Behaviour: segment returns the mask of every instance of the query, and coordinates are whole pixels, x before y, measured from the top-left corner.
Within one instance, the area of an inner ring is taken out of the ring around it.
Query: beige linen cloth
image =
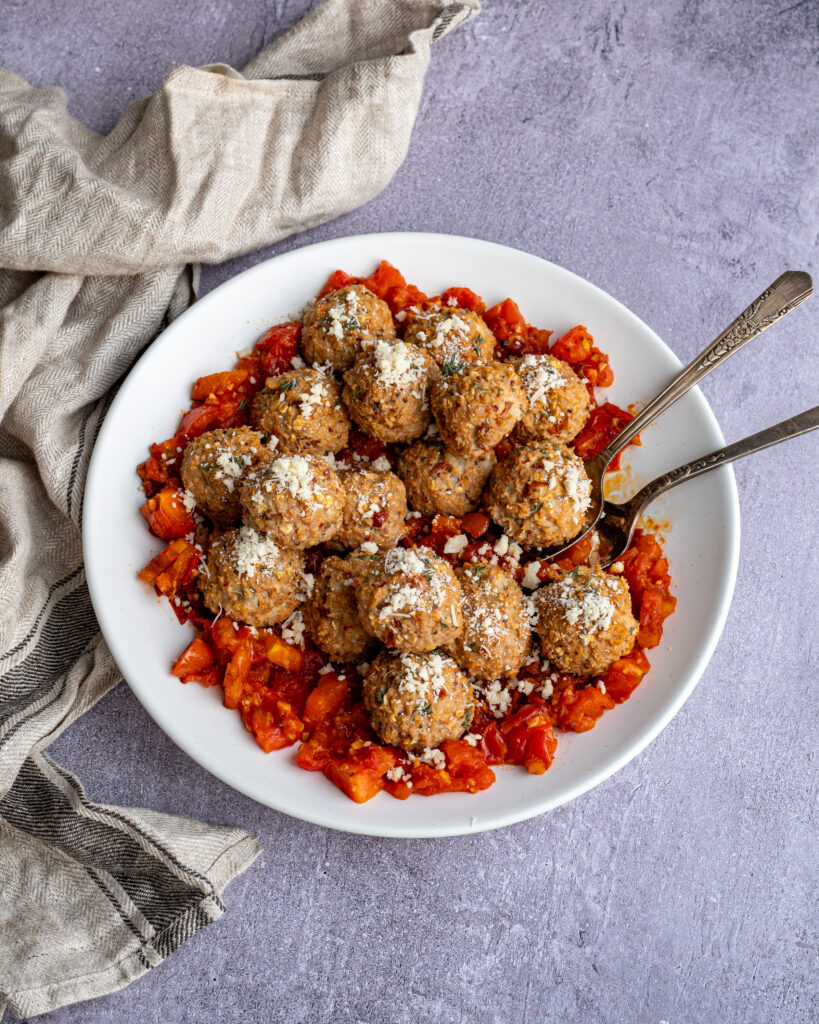
[[[154,97],[133,103],[109,136],[101,137],[69,117],[59,88],[34,89],[16,75],[0,70],[0,1004],[25,1017],[117,990],[158,964],[186,939],[223,913],[222,891],[260,852],[256,840],[245,832],[139,809],[96,805],[87,799],[79,782],[43,753],[51,741],[121,679],[92,614],[81,561],[80,527],[85,470],[111,391],[155,334],[195,298],[195,263],[221,261],[337,216],[372,198],[388,183],[406,153],[433,41],[477,12],[478,0],[328,0],[238,72],[223,65],[175,68]]]

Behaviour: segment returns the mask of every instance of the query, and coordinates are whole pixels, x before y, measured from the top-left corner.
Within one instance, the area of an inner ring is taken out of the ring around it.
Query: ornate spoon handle
[[[681,482],[701,475],[721,466],[789,439],[819,428],[819,405],[811,409],[673,470],[646,485],[627,503],[629,518],[637,516],[658,496]]]
[[[786,271],[762,293],[648,405],[623,429],[598,458],[602,466],[606,466],[634,437],[660,414],[713,370],[741,348],[794,309],[813,294],[811,275],[801,271]]]

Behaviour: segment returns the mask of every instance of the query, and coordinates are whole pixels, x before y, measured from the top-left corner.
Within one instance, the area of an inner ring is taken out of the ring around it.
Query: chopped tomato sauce
[[[187,443],[208,430],[247,424],[250,403],[267,378],[285,372],[299,353],[302,325],[294,322],[271,326],[233,368],[198,377],[191,390],[192,406],[183,414],[173,437],[150,446],[148,459],[138,467],[147,499],[140,510],[152,532],[167,543],[138,576],[170,601],[180,622],[191,622],[198,632],[170,671],[180,681],[222,686],[224,706],[238,711],[246,728],[266,753],[297,745],[294,761],[304,770],[320,772],[354,802],[363,803],[384,790],[396,799],[450,792],[476,793],[494,784],[493,765],[518,765],[538,775],[551,767],[559,741],[554,730],[589,732],[603,714],[629,698],[651,668],[645,651],[660,644],[665,620],[675,609],[668,564],[657,536],[638,530],[618,569],[626,580],[639,627],[633,651],[614,662],[600,679],[587,679],[556,672],[537,660],[520,669],[520,687],[510,692],[508,708],[499,716],[483,700],[476,701],[469,738],[442,742],[433,763],[378,741],[361,698],[361,680],[354,666],[332,667],[307,637],[296,645],[285,640],[280,627],[252,628],[223,615],[214,616],[203,604],[196,577],[203,551],[194,541],[202,515],[186,509],[179,470]],[[585,381],[593,401],[589,420],[572,445],[583,460],[594,458],[634,417],[611,402],[597,403],[595,390],[609,386],[614,379],[607,355],[598,348],[586,327],[578,324],[551,344],[552,332],[531,326],[510,297],[487,309],[482,297],[467,287],[452,287],[430,298],[384,260],[368,278],[358,278],[336,269],[318,296],[352,284],[362,284],[390,305],[400,334],[407,308],[440,305],[471,309],[483,316],[498,341],[498,359],[548,352],[569,363]],[[522,578],[525,548],[515,554],[485,511],[478,510],[459,517],[411,515],[401,544],[428,546],[457,566],[489,560]],[[353,428],[346,448],[335,457],[352,466],[384,458],[394,467],[398,450]],[[598,550],[594,531],[554,560],[541,562],[537,576],[544,583],[563,570],[590,563]],[[306,572],[315,573],[328,552],[322,547],[306,551]],[[506,438],[495,448],[499,460],[512,451],[513,443]]]

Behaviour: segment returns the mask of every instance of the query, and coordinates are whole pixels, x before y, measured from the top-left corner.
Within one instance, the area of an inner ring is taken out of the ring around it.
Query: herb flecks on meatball
[[[574,439],[586,423],[590,410],[590,396],[587,388],[569,364],[549,354],[531,354],[510,362],[520,376],[528,401],[528,409],[514,429],[513,437],[520,443],[537,443],[544,440],[567,443]]]
[[[431,417],[427,393],[430,383],[441,375],[431,355],[418,347],[401,342],[390,343],[379,340],[372,347],[364,348],[352,367],[344,373],[345,386],[343,396],[351,417],[368,435],[385,442],[403,442],[413,440],[421,436],[429,425]]]
[[[243,478],[254,464],[268,455],[260,434],[249,427],[211,430],[190,441],[185,450],[181,466],[181,478],[185,487],[195,499],[196,503],[214,523],[220,526],[229,526],[236,522],[241,516],[240,493]]]
[[[582,461],[566,447],[554,443],[515,449],[497,465],[492,474],[488,490],[488,507],[493,520],[517,542],[547,547],[563,543],[575,537],[584,524],[586,512],[590,505],[591,485]]]
[[[514,676],[527,659],[531,649],[531,635],[529,602],[510,573],[495,565],[481,564],[455,570],[463,593],[464,632],[446,648],[463,670],[483,681]]]
[[[412,549],[394,548],[385,554],[380,570],[375,568],[362,583],[358,596],[359,613],[363,627],[387,646],[410,652],[427,652],[452,641],[461,633],[463,623],[461,610],[462,598],[461,587],[450,565],[428,548],[420,547]]]
[[[437,439],[424,439],[405,449],[399,457],[397,469],[406,486],[408,502],[413,509],[426,515],[440,514],[451,516],[461,516],[475,509],[496,462],[495,453],[491,451],[465,456],[446,451]]]
[[[638,625],[632,613],[630,592],[624,578],[611,575],[598,568],[592,569],[580,566],[563,574],[538,592],[535,599],[538,615],[537,631],[544,656],[561,671],[580,676],[595,676],[603,674],[616,660],[631,652],[635,641]]]
[[[493,359],[496,339],[481,316],[470,309],[445,306],[422,310],[412,309],[408,312],[404,340],[427,349],[444,373],[458,373],[468,365],[487,362]]]
[[[351,469],[338,473],[345,499],[341,526],[333,538],[333,544],[349,549],[356,548],[365,543],[375,544],[378,548],[387,549],[393,547],[406,531],[405,518],[408,512],[405,486],[393,472],[385,471]]]
[[[248,527],[228,530],[214,537],[209,548],[204,569],[198,578],[205,605],[212,611],[253,626],[272,626],[284,621],[297,607],[303,599],[307,578],[304,574],[304,558],[300,551],[282,547]]]
[[[307,631],[314,643],[334,661],[349,662],[357,660],[374,644],[374,640],[362,627],[358,613],[357,594],[363,578],[370,570],[373,556],[366,556],[355,553],[346,558],[331,556],[324,560],[317,574],[313,590],[303,609],[304,620]]]
[[[507,364],[493,362],[485,365],[471,366],[458,373],[445,375],[431,388],[430,403],[443,443],[449,451],[460,454],[491,450],[514,428],[528,407],[526,393],[515,369]]]
[[[322,454],[338,451],[346,446],[350,427],[349,418],[341,400],[341,387],[327,367],[306,367],[293,370],[267,379],[265,386],[255,397],[251,409],[251,419],[258,429],[276,439],[277,450],[284,454]]]
[[[302,347],[305,359],[311,363],[329,363],[336,370],[342,371],[352,365],[363,344],[371,343],[377,338],[394,338],[396,333],[390,309],[387,304],[362,285],[352,285],[332,292],[317,301],[305,316],[302,338]]]
[[[242,488],[241,498],[246,524],[284,546],[303,548],[311,547],[329,540],[335,535],[342,523],[345,498],[338,476],[323,457],[312,455],[287,455],[272,459],[249,473]]]
[[[374,729],[383,742],[397,746],[410,752],[421,752],[438,746],[447,739],[460,739],[468,729],[472,721],[474,698],[471,685],[452,658],[438,651],[427,654],[382,652],[374,661],[363,683],[363,699]]]

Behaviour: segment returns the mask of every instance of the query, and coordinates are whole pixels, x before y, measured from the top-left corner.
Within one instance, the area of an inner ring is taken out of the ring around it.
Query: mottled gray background
[[[60,739],[53,753],[85,782],[91,797],[246,826],[262,839],[266,852],[227,892],[228,913],[157,969],[119,994],[51,1014],[53,1024],[109,1022],[290,1022],[348,1024],[533,1024],[551,1020],[581,1024],[804,1022],[819,1020],[816,962],[816,786],[817,580],[815,435],[737,465],[744,535],[736,597],[717,653],[690,701],[656,742],[617,776],[563,809],[499,832],[441,841],[393,841],[345,836],[283,817],[225,788],[172,745],[123,684]],[[587,277],[625,302],[687,360],[786,266],[817,272],[817,124],[819,8],[814,0],[659,0],[628,4],[611,0],[494,0],[477,20],[437,45],[409,156],[389,187],[363,209],[258,254],[204,271],[204,290],[275,252],[329,237],[379,230],[418,229],[474,235],[530,250]],[[75,115],[97,130],[109,130],[128,101],[153,91],[174,64],[224,61],[239,66],[310,6],[303,0],[71,0],[0,0],[0,61],[36,84],[60,84]],[[709,378],[704,388],[730,441],[817,403],[818,299]]]

